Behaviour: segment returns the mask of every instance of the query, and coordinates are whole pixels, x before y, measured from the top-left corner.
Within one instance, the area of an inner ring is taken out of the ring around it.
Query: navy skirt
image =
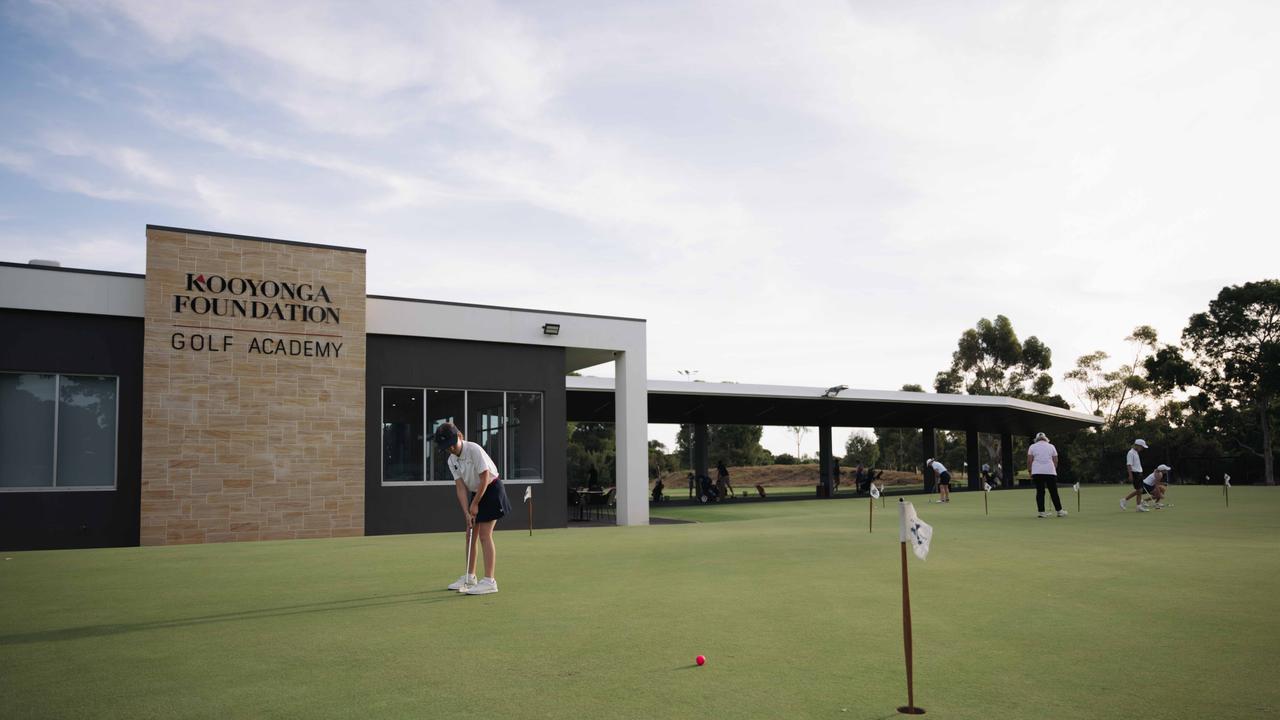
[[[511,512],[511,506],[507,497],[503,483],[500,478],[490,483],[479,503],[476,522],[485,522],[498,520]],[[469,493],[469,500],[474,500],[475,493]]]

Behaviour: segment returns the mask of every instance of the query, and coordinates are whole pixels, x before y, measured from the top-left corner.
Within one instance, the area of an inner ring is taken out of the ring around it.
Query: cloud
[[[1059,372],[1093,348],[1117,353],[1134,324],[1151,323],[1169,338],[1224,284],[1252,279],[1280,261],[1269,193],[1280,158],[1280,101],[1270,89],[1279,61],[1271,35],[1280,10],[1271,6],[1175,7],[1160,3],[815,3],[710,2],[577,6],[488,2],[155,4],[130,0],[57,0],[8,10],[46,50],[0,98],[14,112],[0,153],[1,183],[30,183],[154,216],[154,222],[369,248],[370,292],[649,318],[649,372],[659,378],[693,367],[709,377],[755,382],[886,388],[932,381],[962,331],[982,317],[1008,314],[1022,336],[1037,334],[1054,348]]]

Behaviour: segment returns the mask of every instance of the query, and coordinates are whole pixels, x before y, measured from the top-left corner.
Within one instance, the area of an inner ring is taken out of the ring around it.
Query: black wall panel
[[[142,436],[142,384],[144,320],[132,318],[0,309],[0,371],[114,375],[119,377],[117,459],[117,488],[113,491],[72,491],[0,492],[0,548],[9,550],[132,546],[139,544],[140,476]]]
[[[384,386],[397,386],[476,390],[537,391],[543,392],[544,434],[544,483],[533,486],[535,527],[565,527],[567,523],[565,368],[564,349],[522,345],[380,335],[369,335],[367,346],[366,535],[373,535],[464,530],[464,523],[453,486],[383,486],[381,482],[381,391]],[[506,485],[515,515],[499,521],[497,530],[519,529],[528,527],[527,509],[522,502],[525,484]]]

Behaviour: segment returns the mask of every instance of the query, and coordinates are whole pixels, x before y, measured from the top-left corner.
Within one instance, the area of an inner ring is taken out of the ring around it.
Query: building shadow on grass
[[[454,591],[420,591],[420,592],[370,596],[366,597],[310,603],[146,622],[90,625],[5,635],[0,635],[0,646],[63,641],[210,624],[319,613],[324,613],[383,606],[433,603],[463,596]]]

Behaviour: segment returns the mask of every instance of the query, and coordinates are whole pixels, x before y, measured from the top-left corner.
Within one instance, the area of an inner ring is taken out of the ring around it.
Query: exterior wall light
[[[558,335],[560,331],[560,325],[553,323],[547,323],[542,326],[542,330],[545,335],[554,336]]]

